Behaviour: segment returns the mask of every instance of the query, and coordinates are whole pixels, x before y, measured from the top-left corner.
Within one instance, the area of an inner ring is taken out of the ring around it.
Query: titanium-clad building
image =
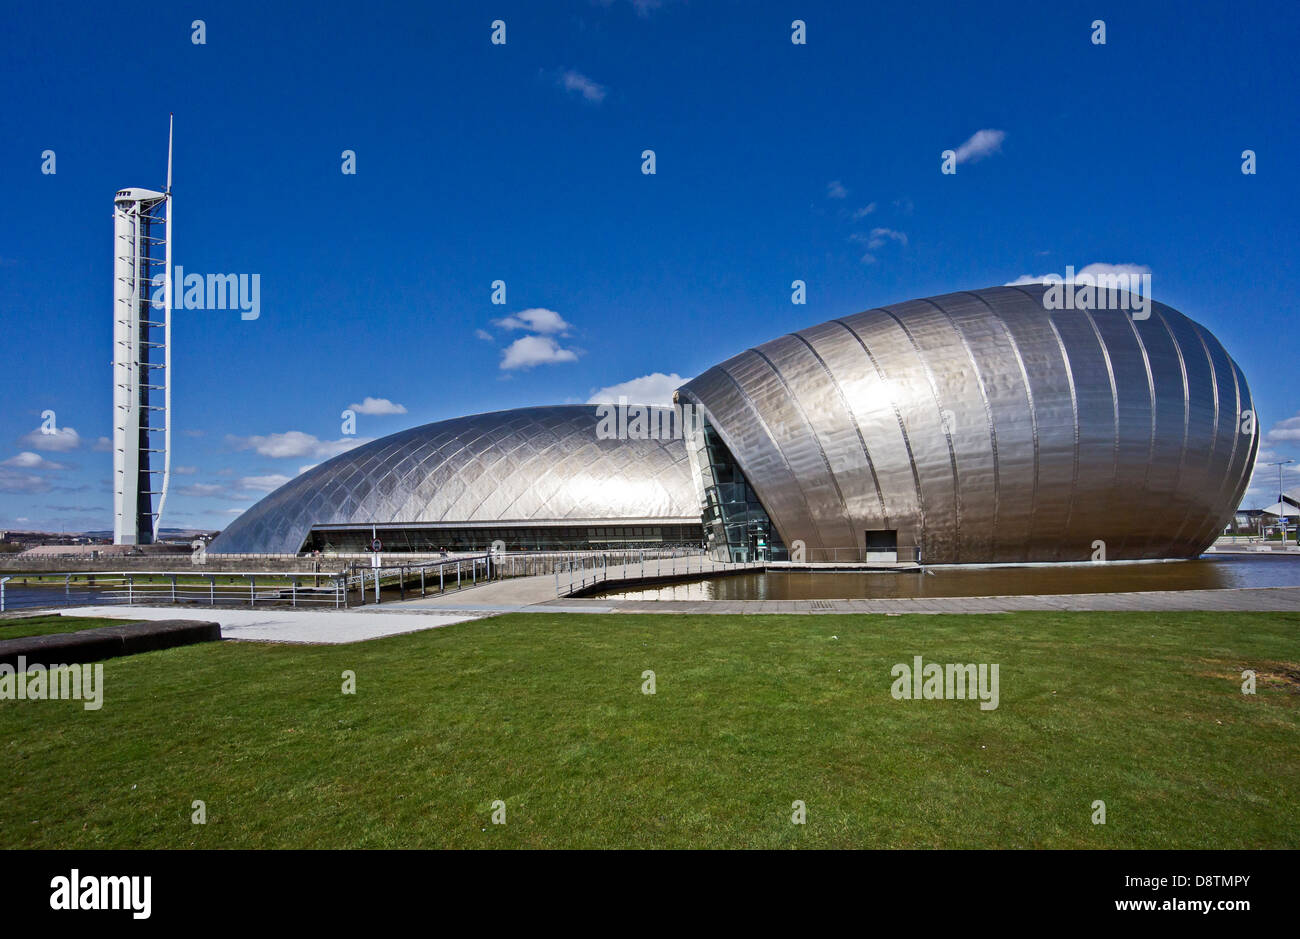
[[[610,436],[596,407],[573,406],[505,411],[425,425],[360,446],[303,474],[249,509],[212,544],[210,552],[282,553],[313,549],[357,550],[377,534],[387,550],[483,547],[498,539],[509,549],[701,542],[719,557],[830,562],[920,560],[926,563],[1050,562],[1191,557],[1203,551],[1231,518],[1248,482],[1258,441],[1249,391],[1241,371],[1210,332],[1167,305],[1146,301],[1139,310],[1061,308],[1042,284],[957,293],[880,308],[814,326],[750,349],[702,373],[677,391],[679,435],[640,434],[635,423]]]
[[[305,472],[249,508],[210,545],[209,553],[294,553],[311,550],[361,552],[377,537],[384,551],[480,550],[500,540],[508,550],[700,543],[700,514],[690,480],[688,459],[682,439],[600,439],[596,409],[591,406],[553,406],[501,411],[427,424],[360,445]]]
[[[914,559],[929,563],[1075,561],[1191,557],[1203,551],[1231,518],[1249,480],[1257,444],[1250,394],[1240,370],[1210,332],[1167,305],[1150,302],[1141,313],[1118,309],[1055,309],[1044,285],[991,288],[917,300],[837,319],[764,343],[704,372],[677,392],[679,400],[700,408],[703,427],[691,448],[700,490],[708,495],[706,526],[714,546],[735,556],[752,555],[762,541],[780,556],[783,546],[808,561]]]

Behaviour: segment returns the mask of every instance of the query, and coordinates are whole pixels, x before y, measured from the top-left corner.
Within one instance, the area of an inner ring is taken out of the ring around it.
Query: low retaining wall
[[[43,635],[0,640],[0,664],[17,665],[20,655],[27,665],[59,666],[85,663],[134,654],[221,639],[220,627],[217,623],[186,620],[161,620],[89,629],[76,632]]]

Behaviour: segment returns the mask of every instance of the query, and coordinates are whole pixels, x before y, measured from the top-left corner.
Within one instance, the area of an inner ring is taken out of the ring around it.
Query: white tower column
[[[156,540],[170,463],[170,324],[172,301],[171,263],[171,149],[169,132],[168,182],[166,193],[136,188],[120,190],[114,200],[113,368],[114,544],[149,544]],[[161,496],[155,512],[153,496]]]

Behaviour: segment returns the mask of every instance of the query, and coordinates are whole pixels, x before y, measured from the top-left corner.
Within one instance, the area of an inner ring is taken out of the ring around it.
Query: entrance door
[[[897,563],[897,530],[866,530],[865,535],[865,562],[870,563]]]

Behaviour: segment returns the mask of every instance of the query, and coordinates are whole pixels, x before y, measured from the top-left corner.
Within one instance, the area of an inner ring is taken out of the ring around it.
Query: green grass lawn
[[[1300,848],[1300,614],[1201,614],[1026,613],[976,616],[508,615],[351,646],[313,647],[217,642],[107,661],[103,710],[86,712],[78,702],[4,701],[0,846],[42,848],[161,847],[895,847]],[[1000,664],[1000,707],[982,712],[976,701],[899,701],[890,697],[891,667],[920,655],[928,662]],[[1258,672],[1258,694],[1241,694],[1241,671]],[[807,803],[807,825],[790,824],[793,800]],[[207,825],[191,824],[192,801],[206,801]],[[356,695],[340,694],[343,670],[356,671]],[[1092,802],[1106,801],[1107,824],[1092,825]],[[489,822],[496,799],[506,803],[506,825]],[[656,672],[657,694],[641,693],[645,669]]]
[[[0,640],[59,633],[67,633],[107,626],[119,625],[136,621],[128,619],[115,619],[65,616],[53,614],[35,616],[0,619]]]

